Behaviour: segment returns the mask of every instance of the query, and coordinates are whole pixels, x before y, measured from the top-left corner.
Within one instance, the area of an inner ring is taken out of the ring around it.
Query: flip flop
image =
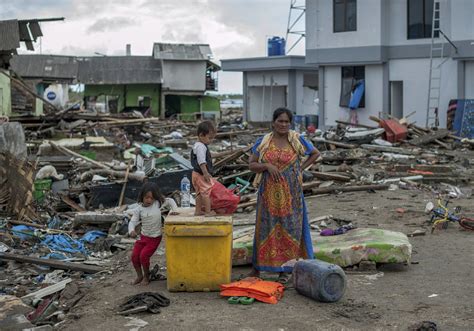
[[[286,285],[289,281],[291,278],[291,273],[281,273],[278,277],[277,282],[283,285]]]

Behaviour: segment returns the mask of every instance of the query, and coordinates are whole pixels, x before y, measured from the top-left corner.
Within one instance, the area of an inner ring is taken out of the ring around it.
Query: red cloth
[[[282,284],[275,282],[268,281],[264,281],[258,278],[250,277],[228,284],[220,285],[221,291],[221,296],[231,297],[232,296],[249,297],[254,298],[259,301],[272,304],[276,304],[283,297],[284,287]]]
[[[233,214],[236,210],[240,201],[240,196],[236,195],[233,190],[227,188],[222,184],[216,181],[215,181],[210,192],[211,205],[211,209],[215,211],[218,214],[224,214],[229,215]]]
[[[161,242],[162,236],[154,238],[141,235],[139,240],[136,241],[133,249],[131,259],[133,266],[137,268],[141,266],[146,267],[144,268],[149,268],[150,264],[150,258],[155,252]]]

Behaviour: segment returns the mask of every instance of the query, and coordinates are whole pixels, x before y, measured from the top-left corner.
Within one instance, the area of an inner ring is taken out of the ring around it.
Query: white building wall
[[[474,99],[474,61],[466,61],[465,64],[465,96],[463,96],[467,99]]]
[[[404,60],[391,60],[389,63],[389,79],[395,81],[403,81],[403,112],[405,116],[416,110],[416,114],[410,117],[410,122],[415,121],[420,126],[425,126],[426,118],[429,77],[429,59],[406,59]],[[449,104],[449,100],[457,98],[457,61],[449,60],[443,64],[442,71],[441,93],[439,114],[441,127],[446,127],[446,112]]]
[[[450,5],[451,25],[451,30],[447,34],[449,38],[455,41],[458,40],[470,40],[474,39],[474,1],[470,0],[449,0]]]
[[[163,64],[163,88],[178,91],[205,91],[205,82],[206,65],[205,61],[178,61],[166,60]]]
[[[333,1],[327,0],[308,0],[306,3],[306,44],[308,49],[313,48],[330,48],[347,47],[372,46],[381,44],[382,28],[382,20],[381,16],[382,8],[382,4],[380,0],[369,0],[357,1],[357,31],[334,33],[333,20]]]
[[[268,86],[272,85],[277,86],[287,86],[289,79],[288,77],[289,75],[287,70],[276,70],[274,71],[265,71],[247,72],[247,82],[248,86]]]

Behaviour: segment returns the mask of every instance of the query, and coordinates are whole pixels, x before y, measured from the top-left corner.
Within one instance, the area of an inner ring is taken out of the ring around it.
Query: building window
[[[341,84],[340,107],[348,107],[351,99],[352,93],[357,86],[361,81],[365,80],[365,66],[346,66],[341,68],[342,70]],[[365,92],[359,104],[359,108],[365,108]]]
[[[407,0],[407,25],[408,39],[412,39],[431,38],[432,34],[433,6],[435,0]],[[439,38],[439,33],[440,32],[436,31],[435,38]]]
[[[338,32],[357,31],[357,19],[356,21],[357,13],[357,4],[356,0],[333,0],[333,16],[334,32]]]

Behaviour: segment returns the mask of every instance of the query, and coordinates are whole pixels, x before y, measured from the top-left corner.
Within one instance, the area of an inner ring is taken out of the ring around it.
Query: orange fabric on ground
[[[204,177],[204,176],[194,171],[192,173],[192,184],[196,192],[196,196],[200,194],[204,196],[209,196],[213,185],[213,180],[210,181],[212,182],[207,182]]]
[[[254,298],[259,301],[272,304],[276,304],[283,297],[284,287],[282,284],[275,282],[268,281],[264,281],[258,278],[250,277],[228,284],[220,285],[221,291],[221,296],[231,297],[232,296],[249,297]]]

